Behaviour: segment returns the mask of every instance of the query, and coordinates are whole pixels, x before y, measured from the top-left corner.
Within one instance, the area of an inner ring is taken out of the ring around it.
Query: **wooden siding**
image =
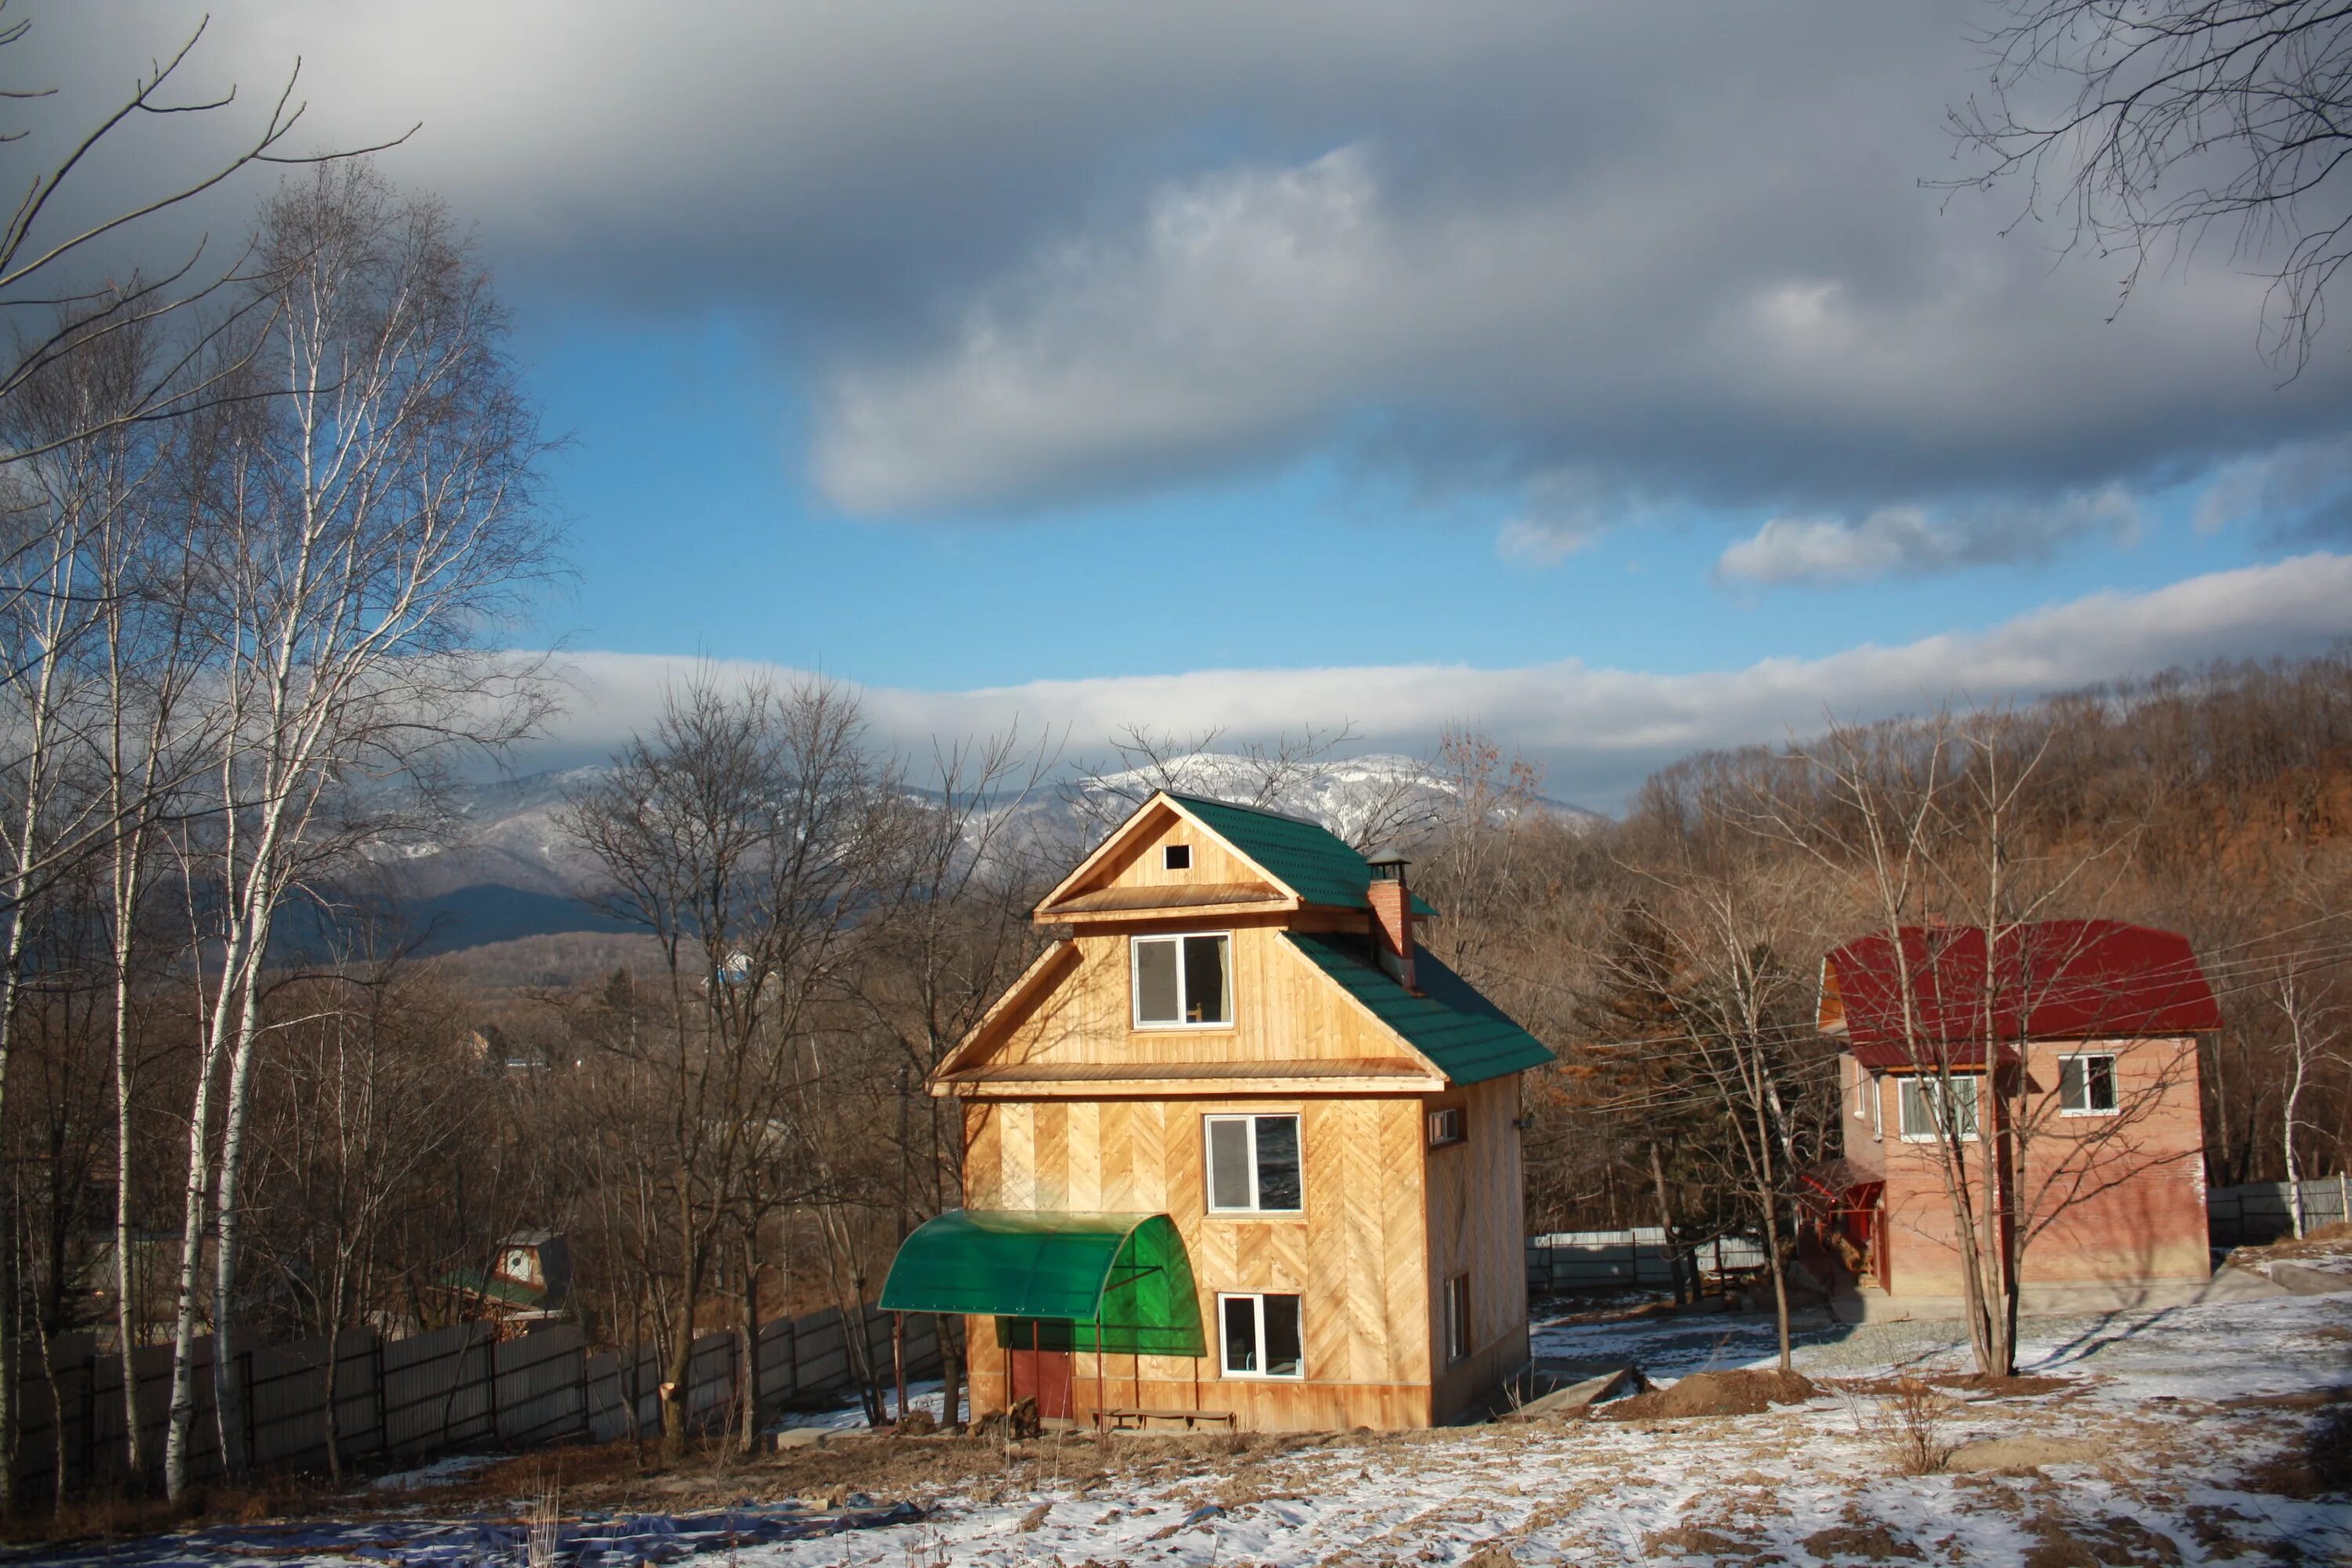
[[[1427,1151],[1428,1295],[1434,1306],[1429,1326],[1432,1365],[1440,1369],[1434,1382],[1433,1408],[1440,1420],[1459,1415],[1528,1360],[1528,1345],[1517,1076],[1511,1075],[1427,1100],[1424,1109],[1460,1104],[1466,1111],[1467,1141]],[[1445,1280],[1465,1272],[1470,1278],[1470,1354],[1449,1367],[1444,1361],[1443,1302]]]
[[[1231,931],[1233,1024],[1230,1027],[1134,1028],[1129,930],[1082,932],[1072,941],[1076,963],[1020,1005],[1000,1014],[991,1032],[953,1062],[951,1071],[1023,1065],[1251,1063],[1331,1060],[1380,1063],[1380,1070],[1428,1075],[1433,1068],[1281,937],[1287,916],[1153,924],[1152,931]]]
[[[1084,876],[1057,894],[1064,899],[1116,889],[1181,888],[1251,885],[1263,889],[1269,899],[1283,895],[1258,868],[1162,803],[1153,808],[1148,820],[1106,847],[1109,851],[1087,869]],[[1164,865],[1163,847],[1179,843],[1191,847],[1191,866],[1172,871]],[[1050,918],[1054,907],[1049,905],[1039,912]]]
[[[1432,1311],[1426,1249],[1423,1099],[1337,1096],[1328,1098],[999,1102],[967,1105],[966,1204],[975,1208],[1163,1212],[1174,1218],[1191,1256],[1210,1353],[1196,1365],[1190,1358],[1075,1355],[1074,1397],[1081,1420],[1095,1407],[1097,1382],[1111,1405],[1233,1410],[1253,1429],[1427,1426],[1431,1420]],[[1285,1110],[1301,1115],[1304,1209],[1299,1215],[1210,1215],[1205,1202],[1203,1116]],[[1216,1304],[1219,1292],[1290,1291],[1301,1295],[1307,1376],[1302,1382],[1223,1377],[1217,1352]],[[990,1321],[971,1321],[974,1409],[1003,1405],[1006,1367]],[[1520,1266],[1515,1239],[1505,1274],[1516,1278]]]

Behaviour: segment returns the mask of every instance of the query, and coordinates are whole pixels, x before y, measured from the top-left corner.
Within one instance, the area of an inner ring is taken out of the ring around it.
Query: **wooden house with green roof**
[[[975,1411],[1035,1397],[1045,1416],[1135,1425],[1182,1416],[1263,1430],[1426,1426],[1472,1409],[1528,1360],[1519,1131],[1521,1073],[1551,1058],[1543,1046],[1415,942],[1415,925],[1436,913],[1410,891],[1402,858],[1361,856],[1318,825],[1280,814],[1163,791],[1144,804],[1040,902],[1034,918],[1061,934],[941,1065],[929,1088],[963,1104],[965,1207],[924,1225],[904,1243],[884,1290],[885,1309],[965,1314]]]

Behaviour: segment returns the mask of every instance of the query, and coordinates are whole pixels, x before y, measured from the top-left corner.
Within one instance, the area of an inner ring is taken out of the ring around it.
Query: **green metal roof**
[[[1282,814],[1213,799],[1168,792],[1172,798],[1310,904],[1368,909],[1370,875],[1366,859],[1345,842],[1318,824]],[[1417,914],[1434,918],[1437,911],[1415,894],[1412,904]]]
[[[1076,1346],[1120,1352],[1195,1356],[1206,1353],[1197,1293],[1180,1233],[1167,1215],[958,1210],[928,1221],[905,1238],[893,1262],[879,1303],[883,1310],[1052,1320],[1074,1324]]]
[[[1552,1062],[1553,1054],[1466,982],[1423,949],[1414,953],[1415,979],[1423,994],[1415,996],[1375,963],[1364,937],[1340,934],[1285,931],[1283,936],[1417,1049],[1433,1060],[1451,1082],[1467,1085]]]

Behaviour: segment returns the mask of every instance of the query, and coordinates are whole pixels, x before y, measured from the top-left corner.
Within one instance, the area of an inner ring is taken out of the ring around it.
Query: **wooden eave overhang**
[[[1106,889],[1070,897],[1053,908],[1049,917],[1055,923],[1082,924],[1128,921],[1162,911],[1185,914],[1212,911],[1222,914],[1289,912],[1301,907],[1299,899],[1272,887],[1249,882],[1159,887]],[[1039,918],[1048,918],[1042,905]]]
[[[929,1085],[934,1097],[982,1100],[1221,1097],[1243,1095],[1424,1094],[1443,1092],[1449,1085],[1444,1075],[1413,1061],[1393,1058],[1341,1058],[1279,1062],[1110,1063],[1004,1064],[940,1074]]]
[[[1013,1010],[1025,1005],[1034,994],[1063,979],[1080,959],[1076,942],[1066,938],[1053,943],[1032,963],[1020,977],[1004,992],[932,1072],[932,1093],[940,1094],[939,1082],[954,1073],[991,1038],[998,1025]]]

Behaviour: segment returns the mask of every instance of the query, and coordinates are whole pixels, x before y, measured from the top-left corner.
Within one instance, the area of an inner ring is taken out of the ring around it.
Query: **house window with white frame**
[[[2060,1057],[2060,1102],[2062,1114],[2071,1116],[2116,1115],[2118,1106],[2115,1055],[2111,1053],[2076,1053]]]
[[[1130,939],[1134,1025],[1139,1028],[1230,1027],[1233,1019],[1229,931],[1165,936],[1137,936]]]
[[[1264,1293],[1220,1294],[1219,1311],[1222,1369],[1226,1377],[1281,1379],[1303,1379],[1303,1341],[1300,1296],[1295,1294]]]
[[[1906,1142],[1931,1142],[1953,1132],[1962,1139],[1975,1139],[1979,1129],[1979,1079],[1974,1076],[1955,1076],[1946,1079],[1933,1075],[1906,1075],[1900,1079],[1900,1137]],[[1944,1107],[1948,1094],[1948,1119],[1937,1113]]]
[[[1299,1117],[1293,1113],[1265,1115],[1212,1115],[1203,1118],[1206,1152],[1208,1206],[1213,1213],[1297,1213],[1304,1207]]]

